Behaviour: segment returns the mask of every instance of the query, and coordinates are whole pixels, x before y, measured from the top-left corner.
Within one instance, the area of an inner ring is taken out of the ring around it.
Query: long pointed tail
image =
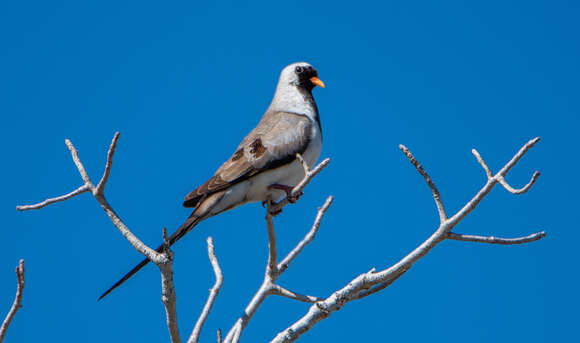
[[[199,217],[192,214],[168,239],[170,246],[172,245],[180,239],[187,233],[193,229],[193,228],[203,219]],[[137,265],[126,274],[118,281],[101,295],[98,300],[102,299],[130,278],[141,269],[151,261],[146,258]],[[157,252],[161,252],[163,248],[163,245],[160,245],[156,250]]]

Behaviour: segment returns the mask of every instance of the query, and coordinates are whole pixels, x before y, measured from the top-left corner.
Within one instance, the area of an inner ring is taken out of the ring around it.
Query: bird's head
[[[324,83],[318,78],[318,74],[316,70],[309,64],[305,62],[297,62],[299,63],[294,63],[287,66],[282,70],[279,80],[281,84],[289,84],[306,90],[309,92],[317,85],[323,88],[325,87]]]

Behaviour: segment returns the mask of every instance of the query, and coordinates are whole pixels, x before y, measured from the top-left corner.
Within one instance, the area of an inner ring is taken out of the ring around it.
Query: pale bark
[[[7,330],[14,317],[16,313],[22,306],[23,291],[25,284],[25,275],[24,260],[21,259],[18,266],[16,268],[17,284],[17,288],[15,298],[11,307],[5,319],[0,327],[0,343],[3,342],[6,335]]]

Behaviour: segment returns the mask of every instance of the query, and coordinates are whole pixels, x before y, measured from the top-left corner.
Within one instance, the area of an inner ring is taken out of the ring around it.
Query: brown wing
[[[293,113],[268,111],[255,129],[246,136],[235,152],[216,172],[213,177],[187,195],[184,200],[183,207],[195,207],[203,197],[219,191],[244,180],[263,171],[279,167],[294,160],[296,153],[303,153],[308,145],[312,127],[312,123],[309,118],[303,115]]]

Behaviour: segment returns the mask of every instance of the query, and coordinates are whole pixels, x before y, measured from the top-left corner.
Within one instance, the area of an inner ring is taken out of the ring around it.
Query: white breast
[[[274,201],[281,201],[286,195],[284,191],[268,188],[273,184],[280,184],[293,187],[299,183],[305,176],[303,167],[299,161],[295,160],[294,162],[276,169],[266,171],[237,184],[229,188],[220,202],[211,210],[213,215],[249,202],[261,202],[270,199]],[[317,123],[315,121],[311,134],[309,145],[303,154],[303,158],[310,168],[314,167],[320,155],[322,146],[322,135]]]

